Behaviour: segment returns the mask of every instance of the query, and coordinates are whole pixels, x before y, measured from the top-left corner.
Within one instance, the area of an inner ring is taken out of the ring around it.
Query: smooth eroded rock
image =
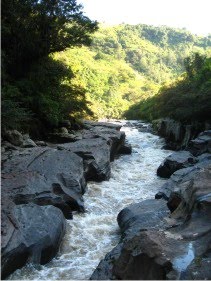
[[[25,205],[13,206],[13,209],[8,213],[3,211],[2,218],[5,232],[2,236],[2,278],[4,278],[17,269],[23,266],[27,262],[44,264],[50,261],[54,257],[57,252],[64,234],[66,222],[62,213],[59,209],[52,206],[38,206],[34,204],[29,204]]]

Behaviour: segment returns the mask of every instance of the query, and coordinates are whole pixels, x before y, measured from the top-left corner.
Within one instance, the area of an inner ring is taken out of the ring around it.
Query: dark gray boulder
[[[82,196],[86,189],[86,184],[84,176],[83,161],[79,156],[69,151],[60,151],[56,149],[36,147],[37,148],[26,149],[18,151],[11,156],[11,158],[4,162],[2,174],[4,179],[3,184],[3,188],[5,191],[9,184],[14,190],[14,194],[16,195],[16,202],[21,201],[25,203],[30,202],[33,196],[33,202],[40,202],[42,201],[51,204],[60,206],[66,216],[73,210],[84,211],[83,199]],[[20,175],[25,173],[25,177]],[[57,199],[55,201],[55,195],[57,195]],[[63,197],[60,200],[59,197]],[[63,207],[61,205],[65,203]]]
[[[114,161],[115,157],[119,154],[120,149],[125,145],[125,132],[119,130],[122,126],[108,123],[107,126],[104,126],[98,122],[93,122],[88,125],[90,129],[85,129],[81,131],[83,140],[84,139],[93,139],[100,138],[105,139],[110,148],[110,161]]]
[[[188,267],[186,273],[182,275],[184,281],[185,280],[211,280],[211,248],[210,251],[205,254],[204,256],[198,257],[195,258]]]
[[[90,280],[115,280],[117,279],[113,271],[113,267],[115,263],[118,259],[120,257],[123,245],[123,243],[119,243],[116,247],[112,249],[112,251],[107,254],[104,259],[102,259],[97,267],[94,271],[90,278]]]
[[[120,154],[131,154],[132,152],[132,146],[129,144],[125,144],[121,146],[118,152]]]
[[[96,138],[92,139],[85,139],[78,141],[74,143],[69,143],[57,146],[61,150],[65,150],[70,151],[76,154],[82,158],[84,162],[84,166],[85,176],[86,180],[92,180],[97,181],[108,180],[110,177],[111,170],[110,165],[110,147],[107,143],[107,141],[101,138]]]
[[[2,237],[2,277],[3,279],[15,270],[23,266],[26,262],[30,262],[44,264],[50,261],[54,257],[57,252],[65,232],[66,222],[62,213],[59,209],[52,206],[39,206],[32,204],[26,204],[28,205],[11,206],[9,211],[4,210],[2,213],[2,218],[4,225],[4,231]]]
[[[204,155],[202,158],[198,157],[198,162],[194,165],[190,167],[178,170],[171,175],[171,176],[163,186],[161,187],[160,192],[162,192],[166,195],[165,196],[169,198],[170,194],[174,191],[175,188],[184,182],[191,182],[192,178],[197,177],[197,176],[201,169],[207,169],[210,165],[210,158],[208,155]]]
[[[193,156],[190,152],[186,151],[177,151],[179,152],[175,152],[166,158],[162,164],[161,164],[157,170],[157,175],[164,178],[168,178],[176,171],[180,169],[186,168],[192,166],[199,161],[198,160],[198,159]]]
[[[118,214],[117,219],[120,228],[122,233],[122,237],[124,237],[124,240],[128,240],[129,238],[133,237],[141,231],[148,229],[159,229],[165,227],[166,224],[163,218],[169,215],[169,209],[167,208],[166,201],[162,200],[157,201],[153,199],[149,199],[142,202],[130,205],[124,209]]]

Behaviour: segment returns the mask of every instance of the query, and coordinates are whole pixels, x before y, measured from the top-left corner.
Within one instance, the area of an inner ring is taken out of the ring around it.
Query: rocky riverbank
[[[158,175],[169,179],[155,196],[156,199],[151,199],[135,204],[130,205],[120,212],[117,219],[121,232],[121,239],[119,244],[101,261],[91,277],[92,280],[148,280],[183,279],[187,280],[194,279],[211,279],[211,178],[211,131],[204,131],[197,138],[186,144],[188,151],[178,151],[169,156],[160,166],[157,171]]]
[[[166,119],[161,119],[155,120],[152,122],[152,126],[155,132],[166,140],[166,148],[169,149],[176,150],[187,149],[188,145],[189,145],[191,140],[195,139],[201,132],[211,129],[211,121],[203,122],[191,122],[193,123],[186,125],[181,123],[181,122],[168,118],[164,118]]]
[[[76,132],[70,132],[68,128],[63,127],[60,133],[54,134],[53,138],[54,142],[33,141],[27,136],[22,135],[16,131],[10,131],[5,134],[5,139],[2,143],[2,278],[4,278],[18,268],[22,267],[28,262],[44,264],[51,260],[56,254],[65,232],[66,219],[71,219],[74,211],[84,212],[83,194],[86,192],[86,185],[87,181],[92,180],[97,181],[108,180],[110,176],[110,162],[113,161],[118,154],[127,153],[131,153],[131,147],[125,143],[125,133],[120,131],[121,126],[105,123],[88,122],[87,120],[81,130]]]

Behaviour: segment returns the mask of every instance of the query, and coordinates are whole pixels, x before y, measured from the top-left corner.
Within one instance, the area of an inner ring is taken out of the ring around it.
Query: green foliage
[[[95,34],[91,35],[97,28],[97,24],[84,16],[81,11],[81,6],[74,0],[65,1],[61,0],[15,0],[3,0],[2,5],[2,66],[3,104],[2,113],[4,126],[17,128],[27,124],[35,130],[42,125],[46,128],[55,127],[63,118],[122,118],[125,111],[128,118],[145,118],[152,119],[159,116],[170,115],[179,118],[187,119],[194,115],[201,119],[200,114],[194,106],[194,112],[190,109],[186,113],[183,108],[193,101],[190,95],[174,94],[172,88],[176,87],[176,92],[193,92],[198,103],[205,102],[210,93],[209,63],[203,55],[211,53],[211,37],[198,37],[185,30],[143,25],[137,25],[133,26],[124,24],[111,27],[102,26]],[[163,86],[176,79],[186,69],[186,76],[176,81],[174,86]],[[200,54],[186,60],[184,67],[183,60],[196,50]],[[157,94],[162,85],[162,90]],[[202,110],[207,110],[205,105]],[[91,39],[93,43],[89,46]],[[176,105],[178,111],[174,110]]]
[[[1,121],[2,129],[13,129],[26,128],[25,124],[31,121],[32,115],[27,109],[22,107],[20,102],[16,102],[16,97],[20,95],[18,88],[14,86],[9,85],[2,88],[2,94],[1,113],[2,111],[1,117]]]
[[[42,121],[46,126],[51,127],[57,126],[59,122],[70,117],[79,117],[83,118],[87,114],[91,114],[90,108],[88,108],[84,89],[71,84],[73,76],[72,72],[62,63],[54,60],[50,57],[41,59],[35,64],[31,68],[30,72],[24,78],[17,81],[13,87],[9,86],[9,90],[6,91],[3,98],[4,103],[8,104],[9,101],[13,101],[13,104],[17,98],[24,108],[29,108],[33,114],[33,120]],[[19,110],[20,115],[24,112]],[[3,113],[5,116],[4,107],[3,109]]]
[[[173,83],[160,89],[159,94],[138,103],[130,108],[126,115],[127,118],[137,118],[151,120],[163,117],[170,117],[174,119],[182,121],[186,123],[197,120],[204,121],[211,119],[211,58],[206,58],[196,53],[185,60],[186,73]]]
[[[67,49],[66,51],[57,53],[53,56],[58,60],[65,63],[73,72],[74,76],[72,83],[78,86],[82,86],[86,91],[88,100],[91,102],[90,106],[96,118],[121,118],[125,112],[134,104],[133,111],[129,110],[135,119],[139,117],[139,111],[137,105],[141,99],[143,101],[156,95],[162,84],[176,79],[185,69],[183,62],[185,57],[197,48],[202,54],[207,53],[211,45],[210,41],[206,38],[197,37],[185,30],[175,29],[164,27],[155,27],[144,25],[136,25],[134,26],[122,24],[117,26],[109,27],[101,25],[99,30],[93,36],[93,44],[89,47]],[[145,112],[150,105],[146,105]]]
[[[2,0],[2,48],[8,61],[7,66],[7,71],[13,76],[18,77],[24,74],[32,63],[38,59],[56,51],[62,51],[67,47],[85,44],[90,44],[90,33],[96,30],[97,27],[96,22],[93,22],[82,14],[81,10],[82,6],[77,4],[76,0],[63,1],[47,0]]]
[[[2,87],[2,118],[3,126],[7,128],[24,128],[28,122],[28,127],[43,127],[50,128],[57,125],[63,118],[72,117],[77,118],[78,114],[81,117],[91,113],[86,100],[85,91],[83,87],[77,87],[71,83],[73,76],[73,72],[61,62],[53,60],[51,54],[57,51],[62,51],[69,47],[87,45],[91,44],[91,33],[97,29],[97,23],[84,16],[81,10],[82,6],[77,4],[76,0],[57,0],[2,0]]]
[[[55,59],[66,63],[69,68],[73,71],[74,77],[71,82],[77,86],[84,87],[87,94],[87,98],[91,102],[90,107],[94,113],[96,118],[121,118],[123,112],[128,109],[131,103],[138,100],[141,96],[148,95],[155,90],[156,85],[140,75],[135,71],[123,60],[117,60],[117,58],[106,54],[100,57],[98,52],[91,51],[86,47],[84,47],[79,49],[75,48],[67,50],[61,53],[56,53],[54,56]]]

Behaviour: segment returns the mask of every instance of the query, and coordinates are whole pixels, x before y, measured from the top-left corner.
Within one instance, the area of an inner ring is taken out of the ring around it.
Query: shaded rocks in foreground
[[[2,278],[4,278],[18,268],[24,266],[26,262],[32,262],[36,264],[44,264],[50,261],[54,257],[58,250],[58,248],[64,235],[65,231],[66,222],[61,211],[59,209],[52,206],[40,206],[33,204],[22,205],[14,206],[11,211],[9,210],[3,210],[2,219],[4,221],[2,237]]]
[[[87,180],[95,180],[99,181],[109,179],[110,175],[110,161],[114,159],[125,146],[125,134],[119,131],[121,126],[109,124],[100,124],[92,122],[85,122],[85,128],[77,132],[80,140],[69,143],[59,145],[40,141],[34,142],[30,142],[29,136],[24,137],[18,131],[8,133],[7,139],[13,143],[5,142],[4,148],[2,152],[2,203],[2,246],[2,276],[4,278],[18,268],[22,267],[27,262],[32,262],[44,264],[54,257],[57,251],[65,231],[65,218],[69,219],[72,218],[72,210],[84,211],[83,195],[86,190],[86,184]],[[69,134],[69,128],[63,129],[62,134]]]
[[[192,279],[211,279],[211,268],[210,266],[205,269],[201,266],[210,264],[211,226],[211,162],[206,156],[204,160],[194,166],[179,170],[173,174],[167,183],[170,197],[167,203],[163,199],[157,200],[147,200],[140,203],[131,205],[121,211],[118,217],[118,221],[122,234],[121,242],[101,261],[91,277],[92,280],[103,280],[107,279],[114,280],[159,280]],[[161,191],[165,192],[165,187]]]

